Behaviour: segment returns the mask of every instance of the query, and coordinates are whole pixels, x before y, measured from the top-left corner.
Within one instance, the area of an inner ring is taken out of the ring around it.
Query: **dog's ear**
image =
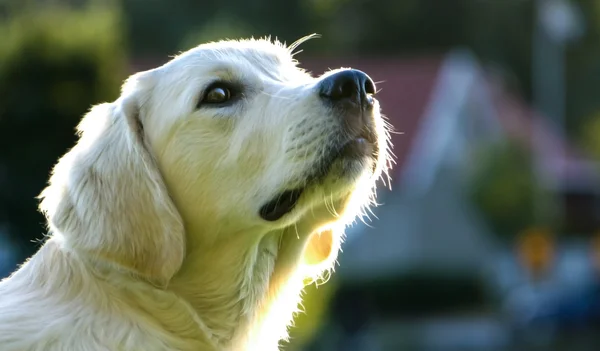
[[[76,146],[63,157],[54,168],[48,187],[42,192],[40,208],[47,218],[53,235],[61,237],[66,247],[137,274],[156,284],[165,285],[180,267],[185,253],[185,238],[182,220],[169,196],[156,162],[148,147],[143,128],[144,104],[152,89],[151,78],[139,73],[128,80],[119,99],[113,103],[107,103],[93,107],[78,126],[80,138]]]

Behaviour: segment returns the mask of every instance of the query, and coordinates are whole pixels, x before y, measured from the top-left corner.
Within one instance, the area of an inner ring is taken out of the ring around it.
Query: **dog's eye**
[[[233,93],[232,89],[228,86],[222,83],[215,83],[207,88],[205,93],[201,100],[200,99],[199,105],[222,104],[227,102],[233,97]]]
[[[230,99],[231,95],[231,91],[228,88],[224,87],[215,87],[208,91],[204,99],[203,100],[204,103],[221,103],[226,101]]]

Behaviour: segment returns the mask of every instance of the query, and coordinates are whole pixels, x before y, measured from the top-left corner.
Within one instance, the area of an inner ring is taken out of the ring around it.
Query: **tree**
[[[46,11],[24,12],[0,26],[0,134],[0,223],[7,224],[9,237],[17,243],[21,259],[33,253],[36,247],[30,243],[42,239],[45,232],[45,220],[37,211],[37,196],[45,186],[51,168],[56,161],[75,141],[75,126],[91,105],[113,99],[118,96],[120,83],[125,75],[125,54],[119,27],[120,15],[111,8],[94,6],[75,11],[55,7]]]
[[[472,199],[481,212],[487,223],[496,234],[506,237],[513,237],[525,229],[533,226],[548,227],[554,227],[558,224],[543,218],[536,217],[536,202],[537,196],[543,195],[547,200],[546,204],[552,204],[556,199],[536,182],[533,176],[532,159],[528,150],[519,144],[511,142],[504,142],[481,149],[474,163],[473,181],[471,191]]]

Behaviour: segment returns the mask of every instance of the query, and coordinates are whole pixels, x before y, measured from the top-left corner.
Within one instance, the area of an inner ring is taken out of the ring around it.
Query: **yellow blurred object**
[[[581,136],[582,144],[586,151],[597,160],[600,159],[600,111],[595,111],[593,115],[587,117],[586,121],[583,125],[581,129],[582,131]]]
[[[600,272],[600,232],[594,235],[591,239],[590,244],[590,253],[593,267],[599,274]]]
[[[555,241],[549,230],[541,228],[532,228],[523,232],[520,236],[517,243],[517,251],[521,264],[535,277],[545,274],[553,263],[555,254]]]

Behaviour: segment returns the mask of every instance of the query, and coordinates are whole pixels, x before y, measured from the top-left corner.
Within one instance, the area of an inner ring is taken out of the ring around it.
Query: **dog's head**
[[[375,95],[375,84],[366,74],[357,70],[339,69],[315,78],[297,67],[289,48],[263,39],[205,44],[184,53],[159,68],[134,75],[125,84],[120,98],[115,102],[94,107],[81,123],[81,140],[57,165],[48,188],[43,192],[41,208],[47,214],[52,230],[63,235],[67,246],[81,248],[157,281],[164,282],[177,271],[187,250],[244,235],[251,241],[253,233],[265,233],[298,224],[312,232],[352,219],[360,208],[372,200],[374,183],[387,165],[387,135]],[[328,232],[311,239],[305,251],[307,263],[317,264],[330,258],[337,249],[338,235]],[[184,230],[195,237],[185,237]]]

